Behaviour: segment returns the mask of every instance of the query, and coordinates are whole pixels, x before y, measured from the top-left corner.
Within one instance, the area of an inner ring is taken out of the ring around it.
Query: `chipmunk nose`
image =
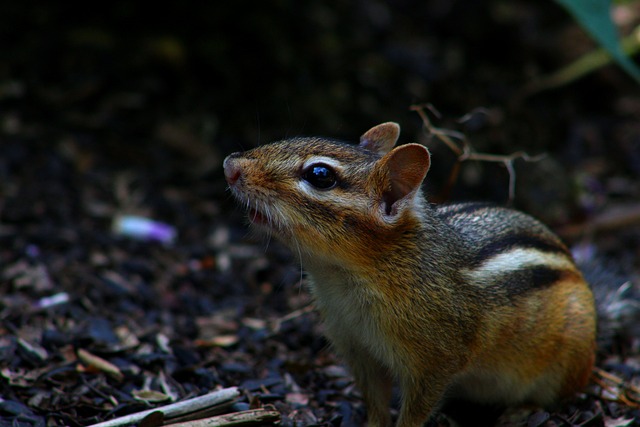
[[[242,169],[238,163],[237,159],[236,159],[239,155],[239,153],[233,153],[224,159],[223,166],[226,181],[230,185],[234,185],[240,178],[242,174]]]

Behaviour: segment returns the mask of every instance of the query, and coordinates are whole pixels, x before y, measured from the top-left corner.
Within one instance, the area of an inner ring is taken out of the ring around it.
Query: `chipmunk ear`
[[[420,188],[423,181],[430,167],[430,155],[428,149],[422,145],[413,143],[397,147],[380,159],[377,166],[386,171],[386,182],[383,187],[382,200],[384,206],[384,210],[387,215],[394,215],[397,213],[398,203],[416,194]]]
[[[400,131],[400,127],[397,123],[391,122],[386,122],[372,128],[362,135],[360,139],[360,147],[376,152],[382,155],[387,154],[395,145],[399,137]]]

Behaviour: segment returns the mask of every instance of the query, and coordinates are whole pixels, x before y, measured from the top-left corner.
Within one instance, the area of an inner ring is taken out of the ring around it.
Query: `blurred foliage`
[[[622,48],[619,40],[617,28],[611,17],[611,1],[607,0],[555,0],[560,4],[566,8],[575,18],[592,36],[615,60],[621,67],[640,84],[640,68],[630,59]]]

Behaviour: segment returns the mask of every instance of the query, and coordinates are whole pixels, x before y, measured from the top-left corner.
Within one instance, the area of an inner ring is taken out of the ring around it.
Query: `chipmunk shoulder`
[[[293,138],[231,155],[224,162],[225,177],[234,196],[246,206],[251,223],[287,244],[308,273],[311,289],[324,320],[328,338],[351,369],[365,400],[370,427],[391,425],[389,405],[394,380],[399,384],[402,394],[398,427],[420,426],[452,398],[483,404],[508,406],[526,403],[549,407],[586,386],[594,363],[596,316],[592,293],[564,244],[548,228],[523,212],[480,204],[456,204],[433,207],[420,190],[432,160],[426,147],[416,144],[395,145],[399,136],[399,125],[386,122],[367,131],[356,145],[323,138]]]

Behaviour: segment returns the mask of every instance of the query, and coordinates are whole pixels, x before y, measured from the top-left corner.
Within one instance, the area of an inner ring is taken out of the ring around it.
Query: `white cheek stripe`
[[[336,189],[324,191],[315,189],[312,185],[303,180],[297,182],[297,189],[311,201],[318,203],[318,206],[327,206],[336,209],[343,210],[348,208],[357,210],[361,212],[367,212],[369,208],[369,202],[367,198],[352,194],[346,194]]]
[[[310,198],[315,199],[319,199],[318,195],[322,195],[322,192],[317,192],[319,191],[315,190],[313,186],[301,178],[297,183],[298,190],[305,195]]]
[[[554,253],[549,253],[540,251],[533,249],[516,248],[506,252],[500,253],[486,260],[478,267],[469,272],[474,278],[482,280],[490,280],[499,274],[533,266],[543,266],[555,269],[565,269],[574,270],[575,268],[571,262],[567,257]]]

